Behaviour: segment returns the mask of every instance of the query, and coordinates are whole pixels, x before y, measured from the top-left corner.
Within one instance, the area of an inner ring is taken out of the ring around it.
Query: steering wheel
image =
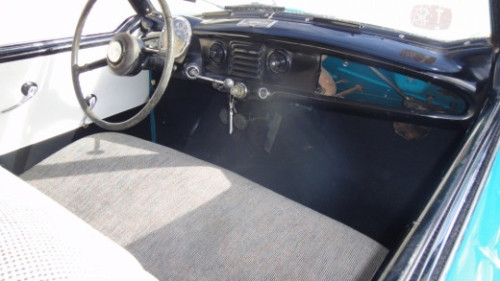
[[[127,120],[119,122],[109,122],[102,119],[93,112],[86,99],[82,91],[80,83],[80,74],[101,67],[108,65],[115,74],[120,75],[132,75],[137,74],[140,70],[140,59],[144,57],[143,45],[140,39],[128,33],[118,33],[110,41],[106,58],[80,66],[78,63],[78,57],[83,27],[92,8],[97,0],[89,0],[84,8],[81,15],[74,35],[71,53],[71,69],[73,84],[77,99],[84,113],[97,125],[102,128],[115,131],[130,128],[146,118],[157,104],[165,92],[171,76],[174,62],[174,37],[173,20],[168,6],[165,0],[158,0],[161,7],[164,24],[164,28],[160,37],[160,49],[159,54],[166,55],[161,77],[154,92],[139,112]]]

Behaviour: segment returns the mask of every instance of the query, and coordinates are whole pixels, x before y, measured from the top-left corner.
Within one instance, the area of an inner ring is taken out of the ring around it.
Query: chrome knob
[[[200,69],[197,65],[193,63],[188,65],[185,70],[185,73],[188,79],[194,80],[197,79],[200,73]]]
[[[235,85],[233,80],[229,78],[226,78],[223,82],[223,88],[227,90],[229,90],[235,86],[233,85]]]
[[[237,98],[241,99],[246,97],[248,90],[245,84],[241,83],[236,83],[230,90],[230,94],[236,98]]]
[[[268,98],[271,94],[267,88],[263,87],[258,90],[258,95],[260,99],[264,99],[263,100]]]

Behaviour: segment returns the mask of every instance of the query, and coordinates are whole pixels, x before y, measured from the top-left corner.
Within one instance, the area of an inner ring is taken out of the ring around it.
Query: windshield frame
[[[396,29],[397,25],[382,25],[371,22],[367,20],[354,20],[347,18],[337,18],[333,16],[324,16],[306,11],[294,11],[293,7],[284,11],[291,14],[310,16],[317,19],[321,18],[339,22],[343,22],[370,27],[371,30],[386,31],[390,33],[397,33],[405,37],[412,38],[412,41],[423,41],[428,42],[433,45],[457,45],[457,43],[468,41],[479,41],[490,40],[497,45],[498,41],[494,36],[498,38],[496,30],[500,30],[493,22],[497,22],[498,13],[492,11],[498,11],[498,4],[499,0],[484,0],[488,3],[483,3],[481,7],[483,7],[481,11],[485,11],[484,7],[488,6],[489,12],[486,17],[489,17],[489,22],[483,21],[478,30],[482,30],[480,34],[476,36],[471,33],[470,34],[458,35],[457,39],[453,37],[457,34],[455,27],[455,34],[442,37],[437,35],[448,33],[449,30],[438,31],[430,30],[422,29],[422,32],[414,32],[414,30]],[[128,0],[139,14],[145,15],[155,10],[154,5],[148,0]],[[202,0],[177,0],[187,2],[209,4],[213,6],[215,12],[219,7],[219,11],[224,7],[212,1]],[[280,3],[277,3],[276,6],[285,6]],[[240,5],[226,4],[230,6],[242,6]],[[256,5],[261,3],[255,2],[250,5]],[[183,16],[196,15],[190,14],[182,14]],[[457,21],[462,26],[461,21]],[[425,0],[421,3],[427,3]],[[210,12],[208,9],[206,12]],[[438,42],[441,44],[436,44]]]
[[[490,0],[489,2],[490,14],[491,36],[490,40],[493,46],[498,47],[500,46],[500,33],[499,35],[500,29],[500,0]]]

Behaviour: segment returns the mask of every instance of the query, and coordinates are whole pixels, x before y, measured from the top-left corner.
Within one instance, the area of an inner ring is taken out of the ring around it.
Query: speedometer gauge
[[[190,44],[192,33],[191,26],[189,22],[186,18],[179,16],[173,18],[174,30],[174,47],[175,57],[178,58],[182,57],[184,55]]]

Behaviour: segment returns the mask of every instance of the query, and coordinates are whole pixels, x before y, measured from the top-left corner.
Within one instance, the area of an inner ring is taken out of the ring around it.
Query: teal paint
[[[344,91],[358,85],[363,87],[363,91],[357,91],[344,97],[344,99],[349,100],[380,105],[404,109],[403,102],[403,98],[389,85],[370,69],[368,65],[362,64],[341,59],[334,57],[328,56],[323,60],[322,65],[337,83],[337,93]],[[412,77],[383,69],[378,68],[376,69],[401,90],[406,95],[435,106],[439,106],[447,110],[451,110],[452,114],[459,115],[465,113],[466,109],[466,105],[465,101],[452,93],[437,85]]]
[[[463,280],[500,281],[500,153],[497,153],[494,163],[491,170],[486,184],[481,194],[470,221],[467,227],[457,252],[453,259],[452,263],[449,270],[446,274],[444,280],[451,281]]]

